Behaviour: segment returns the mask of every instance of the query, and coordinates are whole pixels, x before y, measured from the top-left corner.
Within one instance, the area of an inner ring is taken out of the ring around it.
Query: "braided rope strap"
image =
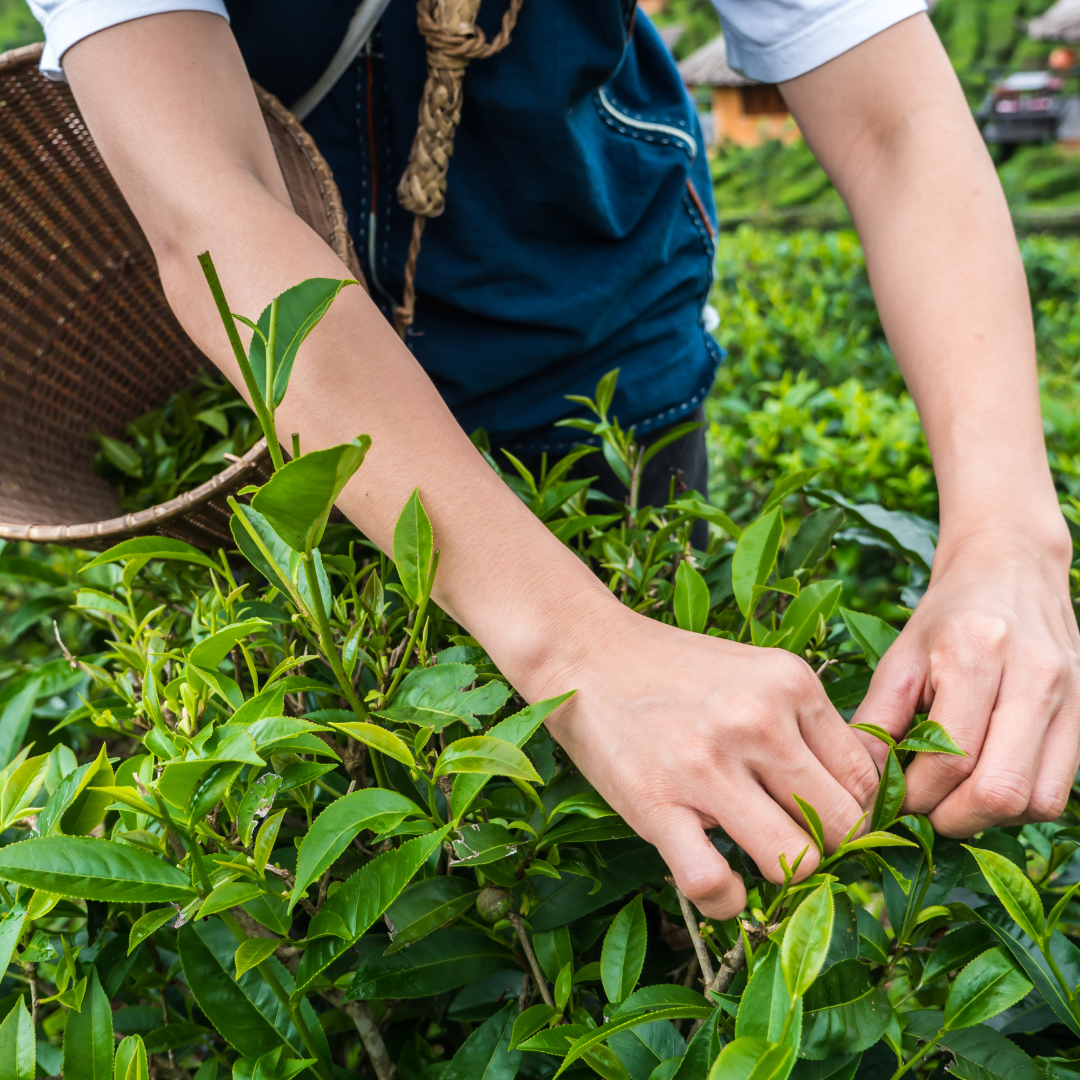
[[[511,0],[498,34],[489,41],[475,22],[482,0],[418,0],[418,28],[426,39],[428,72],[419,110],[419,121],[407,166],[396,192],[401,205],[415,216],[405,269],[403,299],[395,313],[395,329],[404,340],[415,315],[415,272],[425,220],[440,215],[445,207],[447,175],[455,134],[461,118],[464,72],[471,60],[487,58],[507,46],[524,0]]]

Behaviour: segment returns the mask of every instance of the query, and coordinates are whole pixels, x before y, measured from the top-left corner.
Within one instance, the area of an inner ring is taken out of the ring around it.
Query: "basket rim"
[[[145,533],[189,513],[214,498],[223,497],[239,489],[249,477],[259,478],[258,465],[267,453],[266,439],[262,438],[241,458],[204,483],[172,499],[140,511],[102,520],[55,525],[0,522],[0,541],[24,541],[69,544],[79,541],[101,542]],[[365,283],[358,266],[351,265],[355,258],[342,199],[331,170],[310,135],[280,100],[253,81],[252,85],[260,105],[286,129],[308,160],[324,201],[331,232],[329,243],[348,271]],[[0,53],[0,73],[36,65],[40,59],[45,43],[37,42]]]
[[[9,524],[0,522],[0,540],[14,541],[25,540],[37,543],[71,543],[78,540],[99,541],[114,538],[119,539],[141,533],[184,515],[212,498],[225,496],[240,488],[249,476],[259,477],[257,465],[268,452],[265,436],[239,459],[204,483],[172,499],[140,511],[100,521],[61,525]]]

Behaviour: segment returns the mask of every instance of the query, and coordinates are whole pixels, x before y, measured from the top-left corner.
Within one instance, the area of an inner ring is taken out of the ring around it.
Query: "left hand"
[[[930,585],[905,629],[881,661],[854,720],[876,724],[900,740],[917,713],[926,712],[945,728],[967,757],[920,752],[907,771],[906,812],[926,813],[937,832],[961,839],[991,826],[1055,820],[1063,812],[1080,764],[1080,635],[1068,590],[1069,538],[1063,523],[1050,535],[988,529],[937,548]],[[863,735],[880,766],[885,756],[884,744],[868,735]]]

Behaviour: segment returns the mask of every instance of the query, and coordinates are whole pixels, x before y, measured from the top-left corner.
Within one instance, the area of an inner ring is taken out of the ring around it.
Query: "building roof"
[[[685,29],[682,23],[675,22],[664,26],[660,26],[656,28],[661,39],[669,51],[673,51],[683,34]]]
[[[690,86],[737,87],[755,85],[756,81],[745,76],[729,67],[726,56],[726,46],[723,36],[719,35],[691,54],[678,64],[679,73],[685,83]]]
[[[1052,90],[1060,89],[1061,79],[1050,72],[1040,71],[1032,72],[1017,72],[1010,75],[995,88],[999,90],[1021,92],[1027,91]]]
[[[1044,40],[1080,41],[1080,0],[1059,0],[1042,15],[1030,21],[1028,25],[1028,32],[1031,37]]]

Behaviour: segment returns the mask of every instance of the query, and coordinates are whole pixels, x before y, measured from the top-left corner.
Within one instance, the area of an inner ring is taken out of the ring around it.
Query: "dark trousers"
[[[676,498],[687,490],[696,490],[706,499],[708,495],[708,464],[704,425],[661,449],[646,465],[639,487],[638,505],[661,507],[667,504],[674,483],[674,494]],[[594,477],[593,487],[622,503],[628,494],[627,489],[614,473],[600,450],[577,461],[570,472],[570,479]],[[694,546],[703,550],[707,544],[708,534],[707,523],[699,521],[695,524],[691,539]],[[515,454],[534,475],[540,474],[541,454]],[[664,428],[642,437],[640,444],[648,447],[671,429]],[[704,422],[704,409],[700,408],[677,423]],[[549,455],[549,467],[557,460]],[[496,448],[496,460],[500,456]]]

